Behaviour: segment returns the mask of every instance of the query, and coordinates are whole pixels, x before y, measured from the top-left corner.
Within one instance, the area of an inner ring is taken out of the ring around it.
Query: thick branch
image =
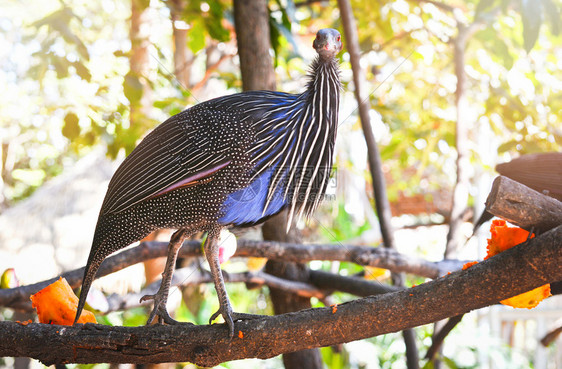
[[[139,363],[188,361],[201,366],[213,366],[226,361],[255,357],[266,359],[286,352],[347,342],[414,327],[471,311],[548,283],[562,279],[562,225],[552,230],[467,269],[406,290],[352,301],[333,308],[318,308],[235,323],[235,338],[229,339],[226,327],[222,325],[203,326],[181,325],[170,326],[116,327],[92,325],[65,327],[40,324],[23,325],[12,322],[0,322],[0,356],[29,356],[40,360],[45,364],[79,362],[134,362]]]
[[[486,202],[486,210],[493,215],[503,218],[520,227],[529,230],[533,229],[536,232],[543,232],[562,224],[562,202],[538,192],[505,176],[500,176],[495,179],[490,193]]]

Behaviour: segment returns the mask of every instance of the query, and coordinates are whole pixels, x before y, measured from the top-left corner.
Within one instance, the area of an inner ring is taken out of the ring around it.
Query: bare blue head
[[[322,58],[331,58],[341,51],[342,47],[341,36],[337,30],[329,28],[325,28],[318,31],[315,39],[313,43],[314,48]]]

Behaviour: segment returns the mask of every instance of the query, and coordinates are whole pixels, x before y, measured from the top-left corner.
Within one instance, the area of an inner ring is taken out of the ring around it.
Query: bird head
[[[314,39],[313,46],[318,53],[321,57],[334,57],[342,48],[341,35],[337,30],[329,28],[318,30],[315,40]]]

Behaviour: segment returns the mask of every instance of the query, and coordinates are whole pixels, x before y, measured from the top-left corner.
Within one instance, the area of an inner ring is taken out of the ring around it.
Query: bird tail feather
[[[80,316],[85,305],[87,296],[90,288],[95,278],[97,272],[105,256],[103,257],[96,257],[98,253],[93,251],[97,248],[92,247],[92,249],[85,267],[83,279],[79,299],[76,315],[73,324],[76,324]]]

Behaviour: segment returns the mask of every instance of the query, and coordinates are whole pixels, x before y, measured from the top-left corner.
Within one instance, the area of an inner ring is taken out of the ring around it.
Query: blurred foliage
[[[388,164],[397,189],[418,193],[449,185],[454,149],[454,94],[456,85],[449,42],[456,34],[457,23],[480,22],[482,26],[471,39],[465,56],[474,124],[472,130],[475,165],[482,165],[476,138],[489,127],[493,132],[488,141],[499,140],[498,151],[501,159],[518,154],[557,150],[562,140],[559,124],[560,94],[559,1],[495,0],[467,1],[460,9],[462,17],[447,9],[454,6],[445,1],[443,9],[429,2],[388,1],[366,2],[354,0],[360,39],[374,111],[375,127],[384,159]],[[128,34],[130,8],[127,2],[107,0],[101,3],[78,1],[71,3],[43,2],[23,18],[23,5],[11,4],[2,20],[3,42],[20,53],[2,53],[3,78],[9,82],[2,105],[4,154],[2,191],[6,202],[27,197],[35,188],[96,145],[105,144],[111,157],[116,157],[124,147],[128,153],[151,126],[196,101],[188,86],[179,86],[173,79],[172,48],[168,24],[159,24],[150,35],[150,74],[136,77],[128,68],[131,46]],[[306,64],[291,61],[301,53],[295,34],[310,36],[314,29],[325,26],[340,27],[337,12],[332,5],[316,4],[296,7],[293,1],[271,0],[270,5],[271,41],[281,79],[290,82],[293,73],[306,71]],[[234,45],[231,2],[226,0],[188,1],[180,14],[188,29],[188,45],[195,61],[191,67],[195,71],[209,62],[208,45]],[[140,103],[143,93],[143,79],[149,82],[155,107],[147,114],[131,117],[130,107]],[[172,1],[146,3],[154,23],[165,22]],[[238,73],[227,67],[216,72],[230,88],[239,86]],[[402,178],[401,173],[408,167],[417,167],[416,175]],[[353,113],[340,124],[353,123],[358,117]],[[344,87],[348,84],[350,74],[344,73]],[[431,177],[433,181],[419,181],[423,177]],[[348,67],[344,54],[344,69]]]
[[[136,75],[130,70],[131,42],[129,35],[131,3],[123,0],[84,1],[31,0],[26,2],[3,2],[0,18],[0,109],[0,137],[2,145],[1,201],[8,206],[26,197],[47,180],[55,176],[96,147],[102,145],[113,159],[131,151],[149,128],[201,100],[241,90],[231,0],[194,0],[185,2],[178,26],[187,30],[188,64],[192,79],[184,86],[174,77],[174,48],[170,15],[174,1],[145,1],[150,55],[146,75]],[[469,40],[464,58],[471,125],[469,134],[474,187],[479,173],[491,171],[495,164],[525,153],[560,151],[562,144],[562,38],[559,34],[561,0],[468,0],[463,2],[388,0],[373,1],[351,0],[356,18],[370,101],[372,124],[389,178],[388,196],[395,200],[400,192],[410,195],[451,188],[455,174],[455,102],[456,80],[451,42],[457,35],[459,23],[466,27],[476,22],[479,26]],[[333,199],[318,212],[303,231],[308,240],[339,242],[365,239],[374,246],[378,241],[366,162],[366,151],[356,110],[348,54],[341,53],[343,91],[337,149],[338,184]],[[288,0],[269,0],[272,51],[280,90],[298,92],[306,83],[307,65],[315,53],[309,48],[316,31],[324,27],[342,28],[335,2],[308,2]],[[403,350],[395,334],[366,340],[380,367],[394,367],[392,363],[402,360]],[[256,307],[255,301],[267,301],[266,293],[235,286],[230,293],[239,311],[262,313],[271,310],[270,305]],[[216,308],[213,288],[205,290],[197,313],[182,305],[177,314],[180,318],[203,324]],[[347,344],[339,353],[331,348],[321,349],[324,362],[332,368],[365,367]],[[143,324],[144,308],[103,318],[109,324]],[[319,263],[313,266],[352,276],[363,269],[352,263]],[[420,347],[428,346],[426,328],[418,329]],[[446,357],[448,367],[461,367],[452,355]],[[334,301],[344,302],[352,296],[335,294]],[[423,284],[423,279],[409,278],[408,284]]]

